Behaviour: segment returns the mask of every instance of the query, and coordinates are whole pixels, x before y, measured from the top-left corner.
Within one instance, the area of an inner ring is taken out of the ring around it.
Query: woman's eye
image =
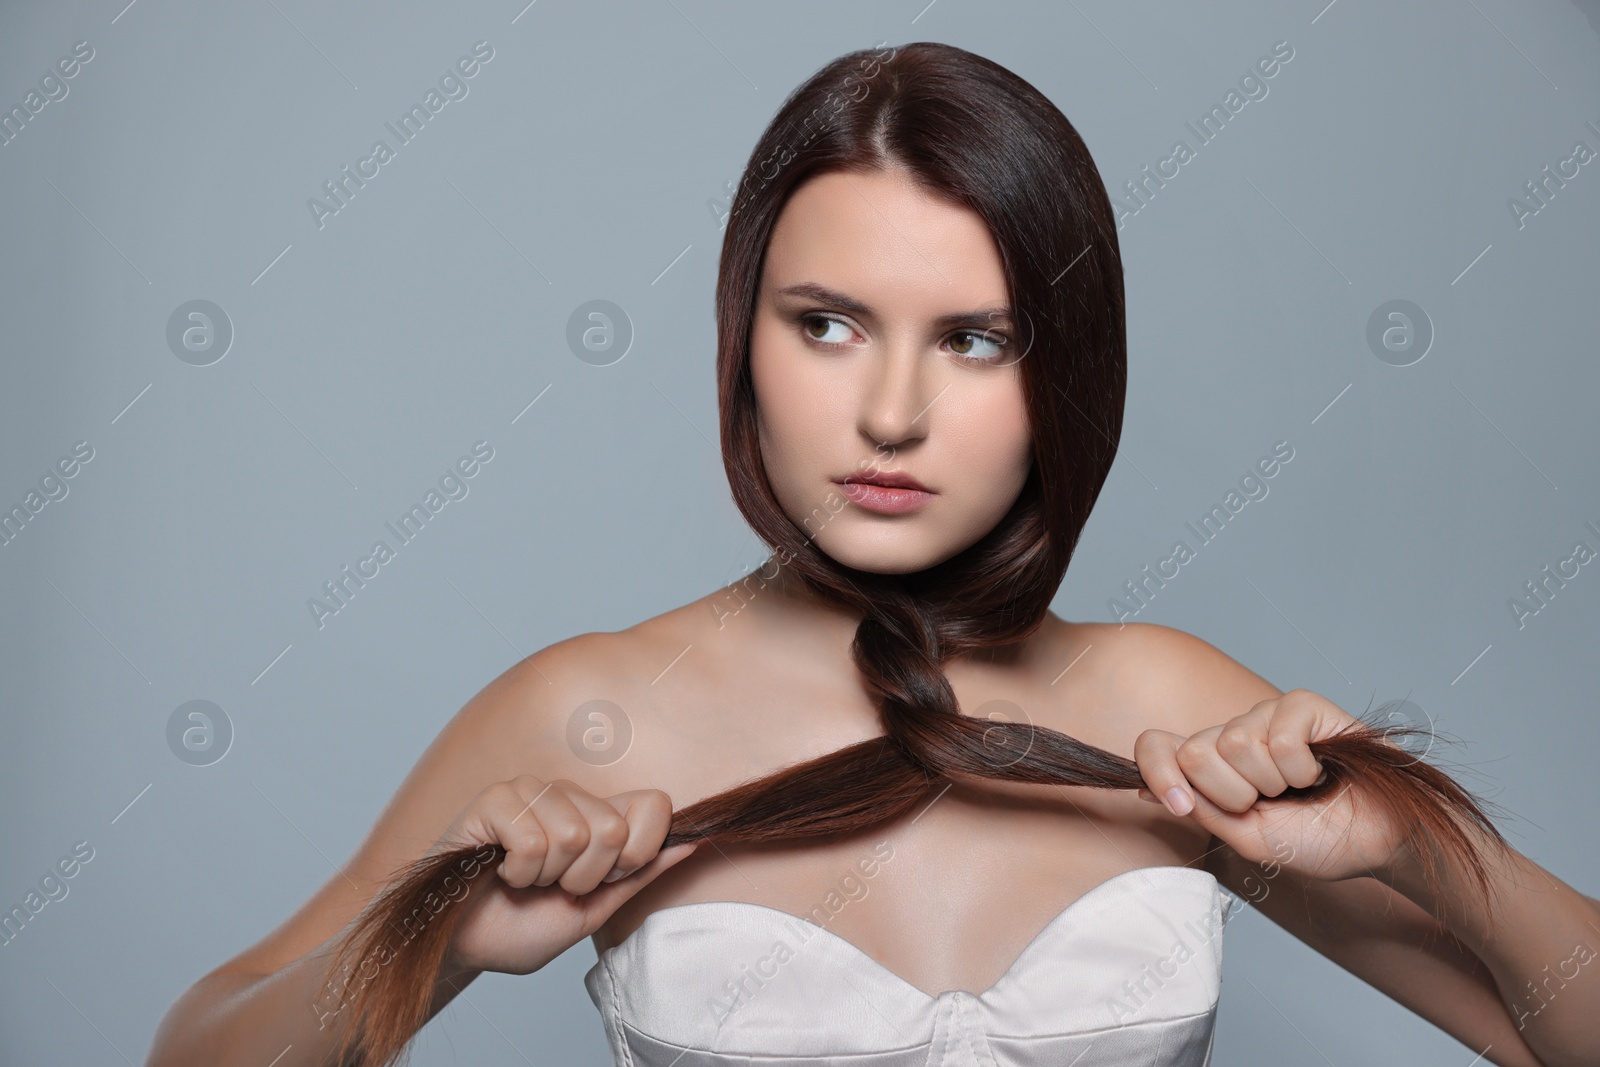
[[[834,344],[848,341],[851,331],[847,325],[837,320],[819,315],[807,315],[802,318],[802,328],[810,339],[823,343]],[[830,335],[830,331],[839,331]]]
[[[990,361],[1002,353],[1006,340],[1000,335],[987,331],[961,331],[951,336],[951,350],[964,359],[979,361]]]

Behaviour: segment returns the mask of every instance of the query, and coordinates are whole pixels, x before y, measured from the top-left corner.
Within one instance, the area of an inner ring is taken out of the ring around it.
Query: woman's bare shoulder
[[[687,726],[685,707],[704,708],[696,699],[710,679],[721,676],[731,642],[713,637],[718,627],[709,604],[712,594],[618,630],[584,632],[549,645],[518,662],[487,686],[482,695],[496,732],[507,745],[524,752],[551,777],[565,777],[594,791],[604,787],[620,791],[649,786],[672,747],[672,739]]]
[[[1158,728],[1189,736],[1208,726],[1220,724],[1249,710],[1257,702],[1279,695],[1279,689],[1206,640],[1175,627],[1149,622],[1106,623],[1061,621],[1057,657],[1074,660],[1074,668],[1088,666],[1095,700],[1137,729]]]
[[[555,642],[517,662],[487,686],[486,690],[502,689],[510,705],[525,707],[545,721],[535,724],[543,731],[551,715],[558,714],[575,699],[597,699],[653,683],[654,674],[667,664],[657,662],[662,654],[680,651],[715,623],[710,606],[714,593],[615,631],[587,631]]]
[[[714,593],[642,620],[621,630],[586,632],[553,644],[521,662],[519,684],[530,686],[540,683],[590,689],[610,685],[621,691],[658,683],[662,671],[674,666],[687,650],[694,647],[699,653],[693,660],[703,663],[709,654],[719,650],[706,647],[719,625],[712,606],[718,594]]]
[[[643,697],[650,692],[652,661],[670,643],[673,627],[651,620],[623,632],[586,632],[556,642],[512,664],[475,693],[442,727],[398,786],[349,860],[280,926],[214,971],[269,975],[329,938],[366,905],[377,887],[435,842],[464,808],[485,787],[526,774],[548,781],[568,779],[600,797],[649,786],[666,777],[657,769],[661,734]]]

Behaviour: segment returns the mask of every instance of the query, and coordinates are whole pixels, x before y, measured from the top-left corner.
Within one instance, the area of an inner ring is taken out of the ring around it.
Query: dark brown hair
[[[989,60],[951,45],[920,42],[901,47],[852,52],[829,63],[789,96],[756,144],[730,207],[717,284],[718,381],[722,452],[736,504],[751,526],[811,591],[860,614],[852,654],[881,713],[883,734],[701,800],[675,813],[663,847],[699,838],[725,843],[801,840],[857,831],[904,814],[951,778],[1133,789],[1145,785],[1134,761],[1027,722],[1000,722],[963,715],[941,665],[957,655],[1021,641],[1042,624],[1115,457],[1123,419],[1126,373],[1123,276],[1114,214],[1100,174],[1077,131],[1050,101],[1020,77]],[[930,194],[967,206],[985,220],[1000,251],[1023,356],[1020,364],[1033,441],[1033,468],[1015,504],[991,532],[952,559],[912,575],[885,575],[847,568],[821,552],[772,494],[760,453],[748,347],[764,252],[776,221],[793,190],[819,173],[901,167]],[[1326,771],[1320,784],[1280,794],[1280,798],[1313,800],[1343,786],[1410,830],[1430,881],[1441,887],[1446,864],[1465,870],[1488,897],[1490,880],[1469,832],[1475,827],[1503,840],[1476,800],[1445,774],[1393,742],[1416,732],[1358,720],[1357,727],[1309,746]],[[425,1020],[458,909],[446,909],[350,998],[351,1034],[371,1067],[390,1064]],[[398,872],[341,939],[330,975],[389,952],[389,935],[439,898],[455,869],[480,878],[505,852],[489,844],[428,855]]]

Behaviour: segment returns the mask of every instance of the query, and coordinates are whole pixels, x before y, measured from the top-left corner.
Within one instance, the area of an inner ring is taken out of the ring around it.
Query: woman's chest
[[[1126,794],[1067,787],[949,785],[945,783],[902,818],[826,842],[753,847],[705,847],[644,888],[618,910],[594,937],[597,951],[622,943],[656,912],[702,902],[739,902],[758,906],[830,933],[919,991],[984,990],[999,980],[1041,933],[1080,903],[1134,869],[1200,867],[1210,835]]]
[[[714,1067],[759,1058],[764,1062],[848,1063],[855,1067],[1019,1067],[1068,1062],[1087,1067],[1133,1062],[1196,1065],[1206,1063],[1220,986],[1226,896],[1211,875],[1196,867],[1160,865],[1130,869],[1091,888],[1051,919],[990,983],[921,988],[850,941],[811,919],[743,901],[713,900],[671,906],[655,911],[624,942],[603,952],[584,977],[619,1061],[641,1065]]]

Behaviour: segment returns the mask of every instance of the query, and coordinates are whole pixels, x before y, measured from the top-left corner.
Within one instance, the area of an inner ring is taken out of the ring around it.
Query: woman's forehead
[[[763,287],[770,293],[802,283],[819,285],[882,311],[933,315],[1006,305],[1007,288],[998,247],[982,217],[969,208],[929,193],[896,169],[865,172],[830,172],[807,181],[789,198],[775,226],[764,262]]]

